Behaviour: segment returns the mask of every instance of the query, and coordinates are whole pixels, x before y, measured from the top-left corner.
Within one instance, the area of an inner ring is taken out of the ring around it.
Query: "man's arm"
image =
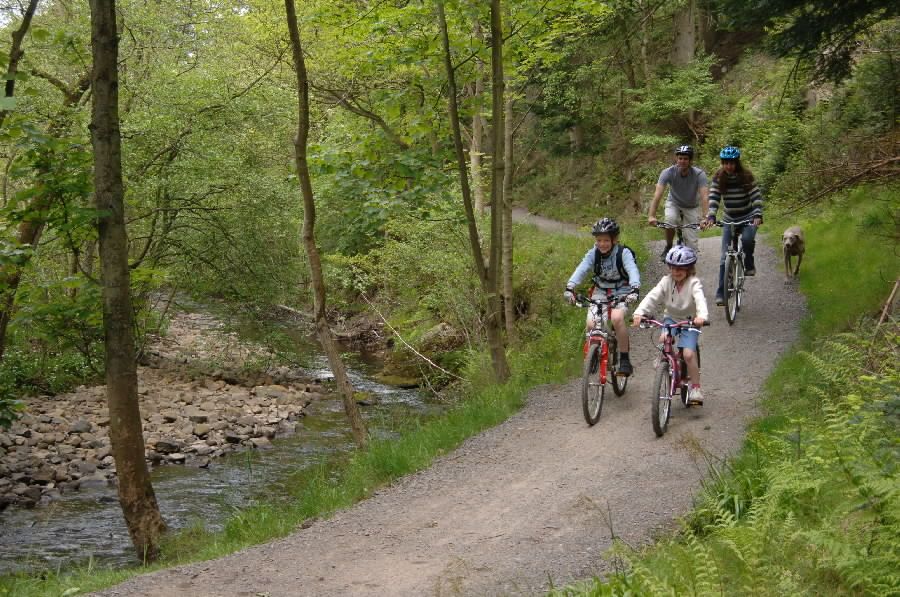
[[[656,213],[662,196],[665,189],[665,185],[657,183],[654,195],[649,208],[648,217],[648,223],[654,226],[657,222]]]
[[[707,227],[707,216],[709,212],[709,189],[706,185],[699,188],[700,204],[700,211],[701,227]]]

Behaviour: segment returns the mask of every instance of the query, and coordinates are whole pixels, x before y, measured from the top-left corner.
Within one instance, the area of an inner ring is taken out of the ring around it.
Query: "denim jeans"
[[[734,228],[741,237],[745,256],[744,265],[746,269],[754,269],[755,264],[754,260],[755,238],[757,230],[757,226],[748,224],[741,226],[733,227],[729,225],[724,225],[723,230],[721,244],[721,250],[718,285],[716,295],[718,298],[724,296],[724,282],[726,253],[732,241],[732,229]]]

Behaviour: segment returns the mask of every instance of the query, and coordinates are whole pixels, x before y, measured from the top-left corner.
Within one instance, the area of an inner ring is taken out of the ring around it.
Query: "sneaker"
[[[620,360],[618,364],[617,371],[617,375],[626,376],[631,376],[633,372],[633,367],[630,361],[629,356],[625,355],[621,355]]]
[[[669,251],[672,247],[671,246],[667,246],[660,255],[660,259],[665,263],[665,258]]]
[[[689,388],[687,404],[689,406],[703,406],[703,396],[701,390],[699,386],[693,386]]]
[[[757,271],[753,268],[750,268],[745,270],[745,276],[751,277],[749,276],[755,276],[756,272]]]
[[[717,293],[715,297],[715,302],[717,306],[723,306],[725,303],[724,296],[721,294]]]

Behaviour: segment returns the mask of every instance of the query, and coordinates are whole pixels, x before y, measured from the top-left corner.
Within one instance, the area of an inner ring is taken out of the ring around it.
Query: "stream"
[[[279,493],[277,487],[292,475],[317,464],[327,457],[352,450],[354,446],[340,399],[335,397],[312,402],[292,436],[273,440],[271,450],[249,450],[213,460],[209,467],[166,465],[151,469],[153,486],[163,516],[172,531],[199,524],[211,530],[219,530],[230,516],[241,509]],[[10,508],[0,513],[0,574],[58,568],[87,563],[107,567],[137,563],[114,488],[90,488],[62,495],[48,504],[30,509]],[[361,407],[370,433],[377,438],[390,437],[407,421],[438,415],[444,408],[440,401],[424,391],[382,385],[371,378],[382,368],[377,359],[363,353],[344,353],[353,388],[373,394],[376,405]],[[331,377],[327,362],[319,347],[307,339],[297,350],[306,352],[304,374],[323,380]]]

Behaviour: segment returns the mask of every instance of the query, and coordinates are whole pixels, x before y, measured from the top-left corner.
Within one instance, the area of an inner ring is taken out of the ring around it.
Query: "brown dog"
[[[791,226],[784,232],[782,240],[782,246],[784,259],[785,275],[788,280],[798,275],[799,268],[805,251],[805,242],[803,232],[799,226]],[[797,257],[796,267],[791,272],[791,259],[794,255]]]

